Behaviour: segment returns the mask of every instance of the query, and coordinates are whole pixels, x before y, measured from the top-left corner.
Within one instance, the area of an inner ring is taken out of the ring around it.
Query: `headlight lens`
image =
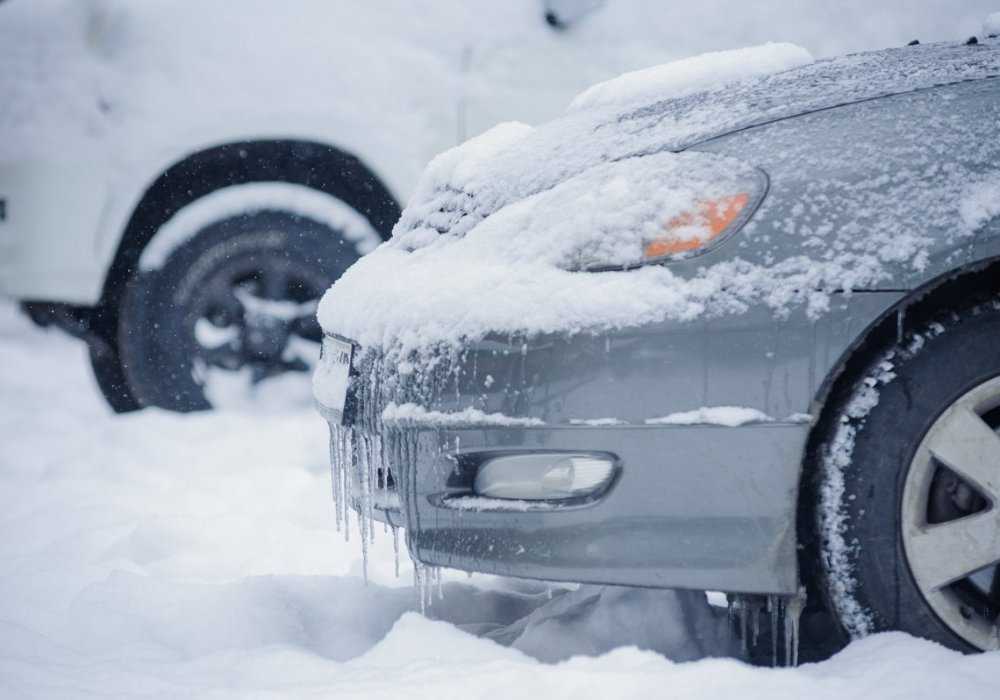
[[[695,210],[685,212],[669,219],[664,225],[664,235],[653,239],[644,245],[644,259],[649,260],[656,260],[693,252],[707,246],[724,234],[737,222],[750,201],[750,192],[740,192],[733,194],[699,202]]]
[[[701,152],[659,153],[605,164],[587,172],[553,190],[535,210],[535,219],[544,223],[534,237],[569,263],[556,262],[570,269],[605,271],[673,261],[703,254],[721,245],[748,222],[766,195],[769,179],[761,169],[729,156]],[[541,252],[543,245],[529,240],[524,247]],[[559,216],[547,215],[557,209]]]

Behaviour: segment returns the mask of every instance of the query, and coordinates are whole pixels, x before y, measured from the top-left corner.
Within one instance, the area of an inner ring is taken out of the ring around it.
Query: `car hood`
[[[415,350],[479,340],[491,333],[523,334],[599,332],[745,311],[759,302],[782,314],[793,304],[804,304],[812,315],[825,312],[835,290],[866,289],[887,281],[900,266],[924,270],[929,239],[918,227],[900,227],[900,222],[860,236],[858,225],[838,231],[837,246],[803,235],[781,250],[755,251],[770,234],[763,223],[795,214],[778,208],[779,196],[769,196],[734,245],[725,245],[681,265],[652,265],[626,271],[573,272],[559,255],[562,238],[577,229],[600,228],[602,212],[625,216],[644,195],[640,187],[708,148],[677,153],[725,133],[847,103],[1000,74],[1000,51],[995,41],[977,46],[936,45],[854,55],[647,104],[642,103],[577,111],[536,129],[521,124],[504,124],[434,159],[394,231],[394,237],[348,270],[322,300],[318,314],[325,330],[380,349],[398,348],[402,357]],[[876,198],[865,211],[898,213],[898,202],[868,183],[861,189]],[[953,187],[938,187],[935,197],[953,197],[968,174],[958,169]],[[916,184],[935,185],[941,179],[911,178],[915,198],[929,194]],[[621,189],[614,189],[617,175],[634,167]],[[785,144],[785,150],[809,149],[809,144]],[[843,195],[852,202],[859,194],[849,187]],[[953,214],[953,202],[940,210]]]
[[[1000,41],[987,41],[976,45],[950,44],[922,45],[842,56],[775,73],[717,84],[709,89],[682,89],[680,93],[654,101],[641,99],[574,110],[536,129],[520,123],[505,123],[437,157],[429,165],[395,229],[394,236],[410,233],[404,245],[414,247],[438,234],[462,235],[505,205],[546,190],[599,164],[667,150],[677,151],[732,132],[813,111],[939,85],[1000,75]]]

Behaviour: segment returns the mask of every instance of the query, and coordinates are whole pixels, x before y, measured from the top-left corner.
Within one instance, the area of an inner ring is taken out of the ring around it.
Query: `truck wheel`
[[[818,511],[824,591],[840,623],[854,637],[884,630],[901,630],[965,652],[1000,648],[1000,349],[1000,306],[995,299],[947,314],[904,337],[878,358],[841,406],[821,455],[820,505]]]
[[[280,385],[291,373],[306,377],[318,357],[321,331],[315,316],[317,303],[327,288],[360,256],[355,244],[325,224],[289,212],[265,210],[231,216],[207,225],[173,250],[159,268],[138,273],[127,285],[119,315],[118,340],[123,370],[135,397],[142,405],[184,411],[204,409],[260,395],[266,385]],[[308,401],[309,391],[300,381],[293,391],[297,401]]]

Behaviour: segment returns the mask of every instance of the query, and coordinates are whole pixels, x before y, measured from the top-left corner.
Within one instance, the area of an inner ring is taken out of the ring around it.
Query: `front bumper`
[[[792,594],[797,590],[794,507],[800,458],[809,427],[801,424],[768,424],[738,427],[691,426],[572,427],[509,429],[414,430],[418,460],[399,474],[402,511],[410,551],[417,560],[428,564],[515,577],[594,583]],[[443,496],[456,493],[453,455],[457,444],[464,454],[481,450],[542,449],[612,452],[620,458],[621,471],[612,489],[586,505],[523,511],[456,509]]]
[[[422,385],[398,385],[387,400],[383,369],[376,364],[361,367],[354,391],[357,408],[347,431],[378,436],[385,469],[391,470],[401,507],[373,513],[404,527],[411,556],[426,564],[519,577],[578,582],[794,595],[798,587],[796,522],[798,485],[810,424],[782,418],[809,411],[820,383],[848,345],[895,297],[858,294],[818,320],[795,314],[778,322],[766,309],[700,323],[668,324],[606,335],[524,340],[494,338],[464,349],[453,365],[440,366]],[[618,458],[619,474],[611,489],[587,504],[543,509],[458,509],[445,498],[470,489],[456,471],[456,455],[498,450],[555,450],[611,453]],[[647,424],[649,418],[721,404],[754,407],[777,420],[740,426]],[[474,407],[483,416],[509,417],[521,425],[470,425],[413,420],[403,424],[384,420],[383,408],[388,400],[412,403],[451,417]],[[615,421],[594,420],[611,415]]]

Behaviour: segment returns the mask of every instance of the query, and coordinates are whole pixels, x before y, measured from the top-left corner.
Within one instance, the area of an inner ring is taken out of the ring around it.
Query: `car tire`
[[[819,456],[816,521],[819,538],[821,592],[834,616],[851,638],[896,629],[966,652],[1000,647],[1000,564],[1000,423],[1000,303],[986,300],[938,315],[875,356],[831,414]]]
[[[212,408],[212,400],[206,387],[207,374],[217,370],[248,373],[254,384],[287,371],[309,371],[308,362],[299,357],[288,357],[288,348],[299,339],[315,343],[317,356],[321,333],[315,317],[315,306],[323,292],[360,256],[355,244],[325,224],[290,212],[265,210],[231,216],[207,225],[170,252],[159,268],[140,272],[128,282],[120,308],[117,339],[123,370],[133,394],[142,406],[155,406],[180,412]]]

